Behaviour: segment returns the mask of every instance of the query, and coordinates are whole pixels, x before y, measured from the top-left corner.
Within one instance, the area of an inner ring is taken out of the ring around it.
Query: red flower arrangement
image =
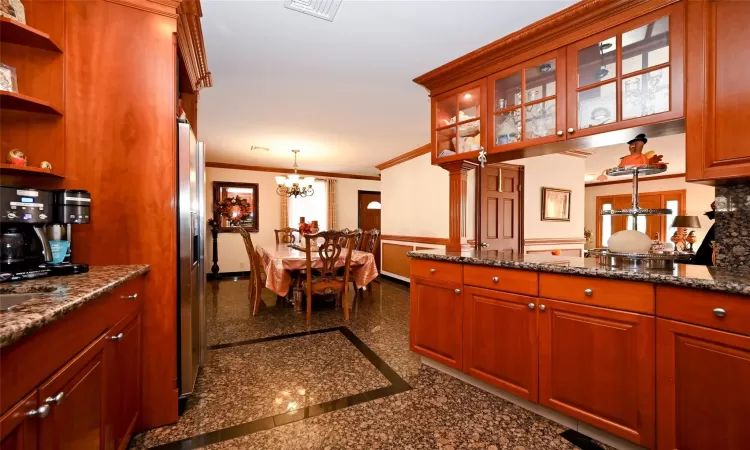
[[[252,208],[247,199],[242,198],[239,196],[233,197],[228,197],[215,204],[214,211],[228,220],[231,224],[236,226],[247,218],[252,213]]]

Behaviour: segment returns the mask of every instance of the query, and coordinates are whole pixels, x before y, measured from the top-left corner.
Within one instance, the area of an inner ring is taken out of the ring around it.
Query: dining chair
[[[266,275],[260,263],[260,259],[258,254],[255,250],[250,233],[244,227],[239,227],[239,231],[243,238],[250,263],[251,274],[249,288],[249,296],[250,300],[253,305],[253,317],[257,314],[260,305],[263,287],[265,286],[266,280]]]
[[[355,234],[332,231],[325,231],[311,235],[305,235],[306,271],[306,280],[305,287],[306,295],[307,325],[311,324],[312,302],[312,294],[341,294],[345,321],[349,321],[349,291],[348,287],[350,272],[350,266]],[[317,252],[321,267],[313,267],[312,256],[313,251]],[[345,252],[343,270],[339,273],[337,265],[343,252]],[[317,249],[312,250],[310,243],[314,239],[318,239]]]
[[[274,229],[276,240],[276,244],[292,244],[296,242],[296,236],[292,233],[299,232],[299,230],[288,227],[280,229]]]
[[[363,236],[359,250],[370,253],[374,255],[379,243],[381,231],[377,229],[372,229],[370,230],[364,231]],[[364,292],[355,284],[355,288],[361,296]],[[370,296],[372,296],[372,290],[368,289],[370,293]]]

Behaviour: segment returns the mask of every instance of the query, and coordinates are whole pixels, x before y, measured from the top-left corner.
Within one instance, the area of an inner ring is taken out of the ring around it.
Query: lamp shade
[[[699,218],[696,216],[675,216],[673,221],[671,227],[676,228],[701,228]]]

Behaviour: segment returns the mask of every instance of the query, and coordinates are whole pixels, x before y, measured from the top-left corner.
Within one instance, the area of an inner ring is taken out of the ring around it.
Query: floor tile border
[[[199,448],[244,436],[342,409],[407,391],[413,388],[345,325],[331,328],[322,329],[254,339],[243,341],[209,346],[207,350],[217,350],[221,349],[313,335],[334,332],[339,332],[390,382],[389,386],[376,389],[309,406],[298,410],[262,418],[165,444],[150,448],[161,450],[189,450]]]

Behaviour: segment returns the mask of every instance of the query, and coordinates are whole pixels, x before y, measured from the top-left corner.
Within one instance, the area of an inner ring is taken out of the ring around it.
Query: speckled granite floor
[[[409,351],[409,292],[407,287],[386,281],[373,284],[373,295],[359,300],[348,324],[344,324],[342,311],[323,304],[314,309],[312,327],[306,327],[304,315],[283,304],[277,305],[275,295],[264,293],[265,305],[257,317],[252,317],[247,301],[247,280],[221,282],[207,288],[207,321],[211,360],[202,370],[193,396],[178,423],[136,436],[131,443],[131,449],[153,448],[262,449],[450,449],[468,448],[528,450],[535,449],[576,449],[574,445],[560,436],[564,427],[420,363],[420,358]],[[311,334],[277,340],[262,340],[269,337],[303,332],[317,330]],[[401,382],[401,388],[394,390],[394,378]],[[327,402],[325,411],[320,411],[320,402]]]

